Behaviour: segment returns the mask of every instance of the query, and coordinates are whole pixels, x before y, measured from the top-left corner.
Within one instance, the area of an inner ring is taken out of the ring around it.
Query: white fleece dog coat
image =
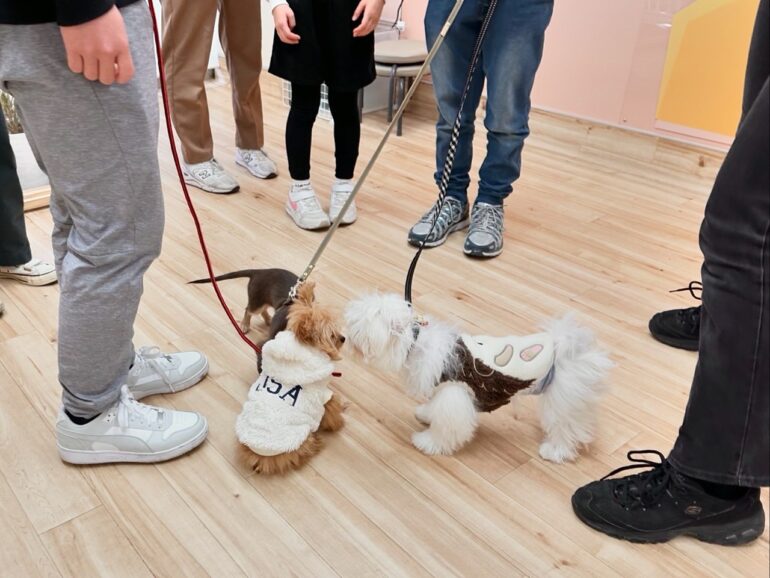
[[[322,352],[299,342],[292,331],[281,331],[264,346],[262,353],[262,372],[249,390],[248,397],[236,422],[236,431],[239,441],[250,448],[254,453],[265,456],[272,456],[297,450],[312,432],[316,432],[324,413],[324,406],[333,395],[328,385],[334,366],[329,356]]]

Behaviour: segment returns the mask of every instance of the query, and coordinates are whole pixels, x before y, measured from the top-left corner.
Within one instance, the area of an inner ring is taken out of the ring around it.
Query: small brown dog
[[[286,330],[278,332],[264,347],[261,373],[250,389],[248,398],[236,423],[236,432],[243,449],[245,460],[256,472],[266,474],[279,474],[301,466],[321,449],[321,441],[317,431],[338,431],[344,424],[343,411],[344,405],[328,386],[334,367],[333,361],[341,359],[340,352],[346,339],[339,330],[334,316],[314,301],[314,283],[308,282],[299,287],[296,298],[288,307]]]
[[[268,329],[268,336],[258,344],[261,348],[279,332],[286,329],[289,305],[289,292],[298,281],[298,277],[288,270],[272,268],[273,269],[251,269],[232,272],[215,277],[216,281],[221,281],[239,278],[248,278],[247,294],[248,300],[240,326],[243,333],[248,333],[251,328],[251,318],[255,315],[261,315]],[[210,279],[206,278],[189,282],[194,284],[211,283]],[[262,362],[258,357],[258,368]]]

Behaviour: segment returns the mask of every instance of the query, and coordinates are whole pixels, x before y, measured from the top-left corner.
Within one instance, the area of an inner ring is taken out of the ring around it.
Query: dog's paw
[[[412,436],[412,442],[415,447],[423,453],[427,455],[447,455],[451,453],[435,441],[433,436],[429,430],[426,430],[414,433]]]
[[[430,425],[430,420],[428,408],[428,404],[423,404],[416,407],[414,411],[414,415],[416,420],[421,423],[425,425]]]
[[[245,334],[249,333],[249,332],[251,328],[249,324],[241,323],[240,322],[239,326],[242,332]]]
[[[550,441],[545,441],[540,445],[539,452],[540,456],[545,460],[560,464],[566,462],[573,461],[577,456],[577,452],[574,447],[563,445]]]

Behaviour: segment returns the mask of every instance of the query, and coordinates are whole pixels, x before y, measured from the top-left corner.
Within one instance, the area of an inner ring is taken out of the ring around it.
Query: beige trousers
[[[219,28],[220,41],[225,52],[231,81],[233,109],[236,127],[236,146],[245,149],[262,149],[264,142],[262,104],[259,83],[261,68],[261,0],[163,0],[163,52],[174,126],[181,142],[184,159],[189,165],[213,159],[213,143],[209,119],[208,105],[204,83],[213,34],[217,9],[220,13]]]

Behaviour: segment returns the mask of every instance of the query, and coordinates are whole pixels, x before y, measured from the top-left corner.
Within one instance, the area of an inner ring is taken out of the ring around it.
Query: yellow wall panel
[[[759,0],[698,0],[674,16],[656,114],[658,120],[699,130],[733,137],[740,116],[744,74],[747,58],[747,52]]]

